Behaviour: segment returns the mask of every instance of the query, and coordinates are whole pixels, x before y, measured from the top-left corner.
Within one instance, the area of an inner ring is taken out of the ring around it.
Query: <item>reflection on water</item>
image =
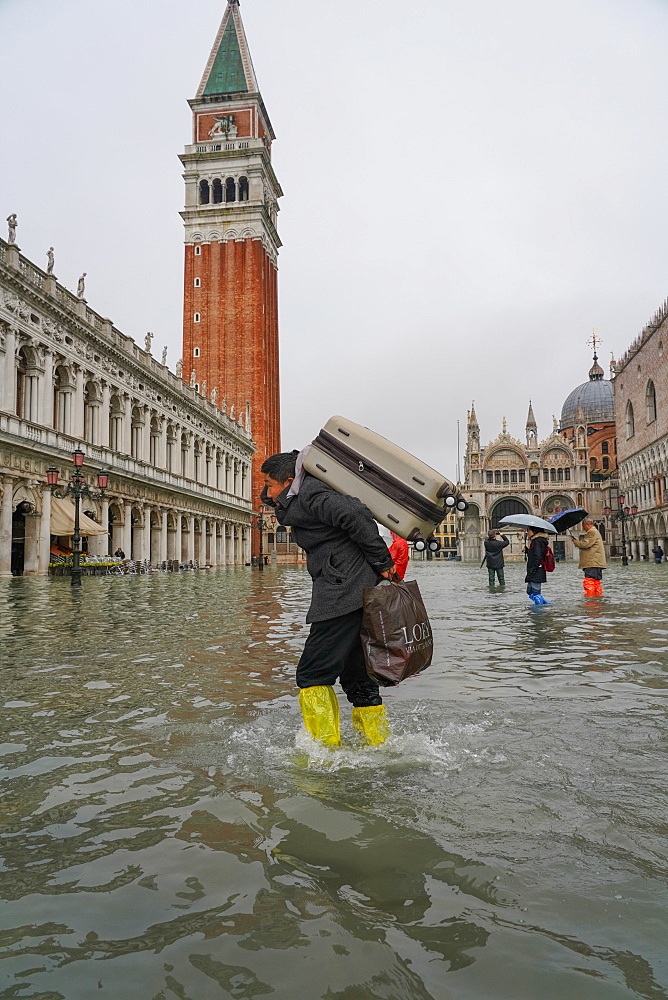
[[[79,593],[64,580],[4,580],[0,588],[0,664],[3,680],[0,997],[147,1000],[274,997],[337,1000],[507,1000],[659,1000],[668,996],[665,964],[665,693],[668,658],[668,569],[651,565],[612,568],[606,575],[604,599],[584,599],[576,567],[560,566],[544,590],[552,605],[534,609],[523,592],[522,566],[508,566],[506,591],[488,591],[484,570],[427,563],[414,569],[433,617],[437,651],[433,668],[386,695],[394,733],[384,748],[362,748],[343,705],[344,748],[319,752],[301,729],[292,676],[303,638],[308,581],[301,569],[86,579]]]

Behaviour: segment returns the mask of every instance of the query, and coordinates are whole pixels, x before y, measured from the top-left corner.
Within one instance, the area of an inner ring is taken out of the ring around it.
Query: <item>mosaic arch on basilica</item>
[[[657,544],[666,551],[668,540],[668,300],[666,300],[619,360],[612,362],[615,410],[618,429],[619,488],[624,494],[626,506],[639,509],[627,523],[628,553],[635,559],[652,559],[652,550]]]
[[[89,552],[100,555],[122,548],[128,558],[152,563],[197,561],[214,565],[248,563],[250,556],[252,438],[243,412],[238,423],[151,356],[148,334],[143,349],[61,284],[50,271],[45,272],[21,255],[17,244],[0,241],[0,576],[47,574],[52,550],[72,548],[70,536],[53,536],[52,499],[46,485],[46,468],[59,466],[61,483],[69,477],[72,451],[81,446],[87,457],[84,473],[93,481],[98,468],[109,470],[109,485],[105,499],[85,502],[83,509],[103,530],[89,539]]]
[[[502,517],[515,513],[531,513],[547,519],[560,510],[582,505],[593,515],[603,534],[607,535],[603,509],[608,499],[604,488],[614,477],[616,465],[614,406],[611,382],[606,381],[602,391],[598,383],[605,380],[595,357],[588,380],[570,393],[563,405],[560,423],[553,417],[553,428],[548,437],[540,441],[533,406],[529,403],[524,442],[508,433],[505,416],[498,437],[481,447],[480,432],[474,403],[467,415],[467,440],[464,467],[466,479],[461,489],[470,505],[463,518],[459,537],[460,555],[464,560],[473,561],[482,559],[484,539],[489,528],[497,528]],[[511,543],[505,555],[509,559],[523,559],[524,532],[505,529]],[[555,555],[561,559],[576,558],[577,552],[568,537],[555,540]]]

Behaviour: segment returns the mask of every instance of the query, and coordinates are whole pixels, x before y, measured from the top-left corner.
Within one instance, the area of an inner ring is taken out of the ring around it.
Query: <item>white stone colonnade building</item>
[[[59,467],[61,486],[70,478],[72,453],[78,446],[87,454],[83,472],[94,488],[98,469],[109,471],[109,484],[103,501],[84,500],[81,508],[110,532],[90,538],[89,551],[101,555],[122,548],[126,557],[156,565],[169,560],[215,565],[250,563],[252,441],[247,412],[238,422],[174,374],[63,286],[21,255],[17,246],[0,240],[0,576],[47,574],[54,540],[51,533],[51,495],[46,485],[46,469],[52,465]]]

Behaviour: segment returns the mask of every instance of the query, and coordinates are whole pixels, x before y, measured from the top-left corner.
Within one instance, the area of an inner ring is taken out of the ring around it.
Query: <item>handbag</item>
[[[416,581],[384,582],[375,587],[365,589],[361,635],[368,675],[382,686],[395,686],[401,681],[426,669],[432,663],[433,641],[431,625]]]

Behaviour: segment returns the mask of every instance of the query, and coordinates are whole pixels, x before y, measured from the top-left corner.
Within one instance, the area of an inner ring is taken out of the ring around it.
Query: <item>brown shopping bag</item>
[[[394,686],[404,679],[426,669],[432,662],[433,642],[431,627],[416,580],[398,583],[382,584],[364,590],[364,605],[361,635],[368,674],[383,686]]]

